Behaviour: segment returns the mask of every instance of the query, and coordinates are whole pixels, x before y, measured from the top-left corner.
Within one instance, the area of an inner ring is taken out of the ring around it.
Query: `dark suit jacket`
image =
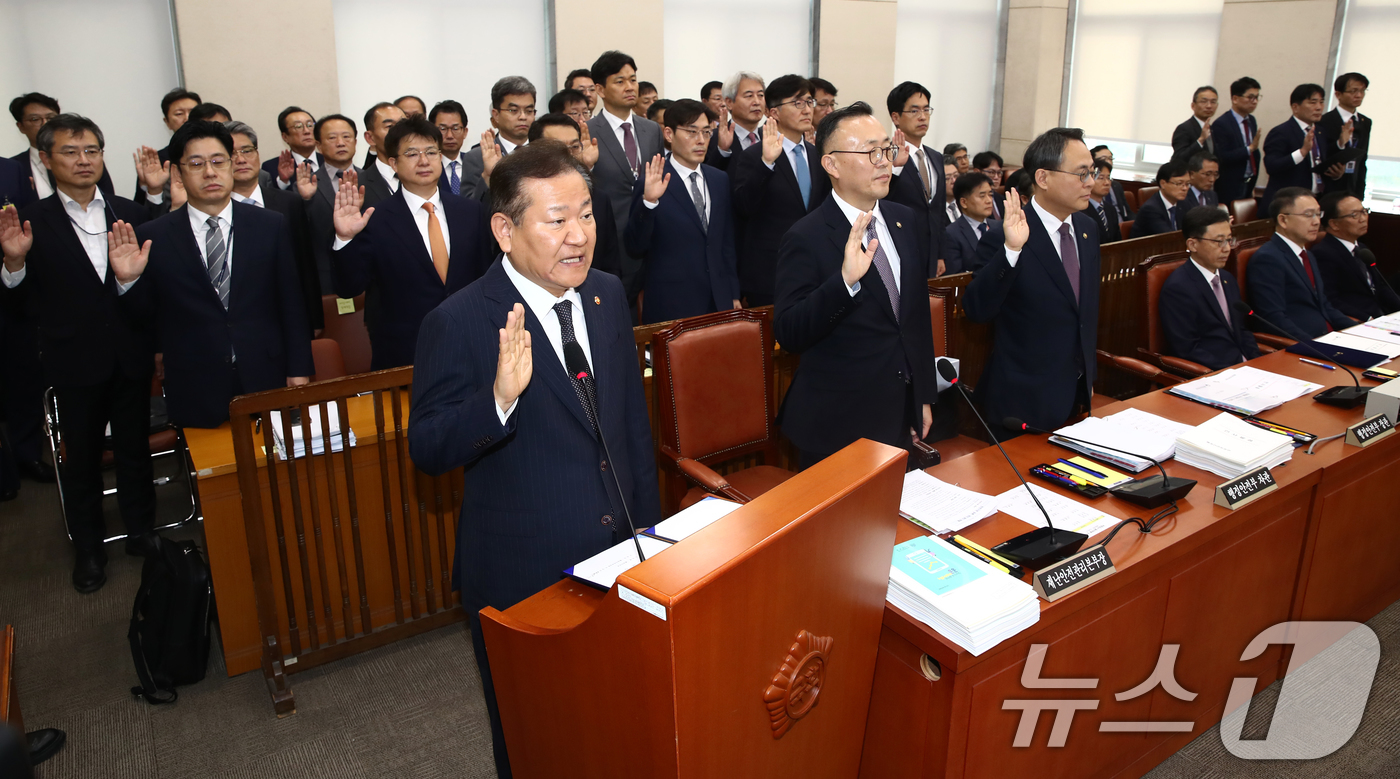
[[[1285,329],[1283,333],[1263,322],[1258,323],[1264,330],[1295,339],[1319,337],[1327,333],[1329,328],[1339,330],[1355,325],[1355,321],[1333,306],[1327,298],[1325,279],[1312,252],[1308,252],[1317,284],[1315,289],[1310,283],[1300,258],[1279,235],[1275,234],[1271,240],[1256,251],[1248,263],[1249,301],[1261,316]]]
[[[229,418],[235,354],[237,373],[246,394],[285,386],[287,377],[314,374],[306,312],[297,280],[290,229],[281,213],[237,202],[233,204],[232,276],[228,311],[223,308],[213,287],[190,224],[187,205],[137,229],[138,241],[152,240],[148,264],[141,278],[120,299],[130,312],[153,325],[164,357],[164,384],[170,421],[183,426],[216,427]]]
[[[624,150],[606,117],[601,113],[588,121],[590,135],[599,144],[599,158],[592,171],[593,191],[596,197],[606,198],[610,201],[619,232],[618,239],[621,243],[622,278],[630,299],[634,299],[642,287],[642,259],[628,254],[625,241],[620,237],[625,234],[629,216],[633,189],[639,176],[634,176],[628,164]],[[639,161],[642,167],[656,155],[664,152],[661,130],[655,122],[633,115],[634,133],[638,147]]]
[[[945,228],[945,273],[952,274],[971,271],[973,269],[980,236],[965,218],[960,218]],[[992,226],[996,224],[996,220],[989,218],[986,223],[989,233]]]
[[[741,144],[737,133],[747,132],[737,125],[733,125],[736,135],[731,147],[731,152],[728,156],[721,154],[718,145],[718,133],[712,135],[704,162],[705,164],[723,171],[728,171],[729,164],[736,154],[742,153]],[[760,126],[756,131],[760,145],[764,134],[764,126]]]
[[[1355,117],[1352,147],[1361,149],[1363,155],[1357,160],[1354,172],[1345,174],[1338,180],[1324,178],[1324,192],[1347,191],[1362,198],[1365,192],[1369,146],[1373,122],[1370,118],[1358,112]],[[1318,124],[1330,139],[1340,139],[1343,124],[1339,111],[1335,107],[1323,115]]]
[[[30,191],[30,198],[21,204],[18,199],[11,201],[20,207],[37,199],[37,189],[31,181],[33,173],[29,160],[29,151],[27,147],[24,152],[9,158],[19,164],[21,169],[19,174],[22,184]],[[97,185],[104,194],[104,198],[110,198],[114,193],[114,185],[105,164]],[[51,171],[48,174],[48,180],[51,187],[57,186]],[[5,174],[0,168],[0,177],[8,178],[8,174]],[[0,194],[5,193],[4,184],[0,184]]]
[[[1244,326],[1245,317],[1232,307],[1241,298],[1237,281],[1228,271],[1219,271],[1226,300],[1231,307],[1229,319],[1225,317],[1210,285],[1192,261],[1188,259],[1167,278],[1159,292],[1159,314],[1169,355],[1187,359],[1217,370],[1260,356],[1255,338]]]
[[[1197,153],[1207,150],[1199,141],[1201,125],[1193,115],[1177,126],[1173,132],[1171,142],[1174,151],[1173,155],[1174,159],[1186,160]]]
[[[1202,206],[1214,208],[1218,207],[1220,203],[1219,197],[1216,191],[1214,189],[1201,192],[1201,199],[1198,200],[1193,190],[1188,190],[1187,196],[1182,202],[1186,211]]]
[[[1313,184],[1314,164],[1310,156],[1304,156],[1301,163],[1294,163],[1291,155],[1303,145],[1305,132],[1291,115],[1287,120],[1270,130],[1263,144],[1265,170],[1269,173],[1269,179],[1261,206],[1266,211],[1277,191],[1285,187],[1301,187],[1311,191]],[[1320,174],[1326,169],[1326,156],[1337,151],[1335,138],[1328,138],[1322,127],[1316,127],[1314,134],[1314,149],[1321,155],[1315,171]]]
[[[912,211],[896,203],[884,202],[879,206],[900,258],[899,316],[897,320],[885,287],[873,264],[862,278],[856,295],[850,295],[840,273],[851,225],[832,195],[828,195],[814,212],[798,221],[783,239],[778,262],[774,332],[784,349],[801,355],[801,360],[777,419],[787,437],[801,450],[830,454],[862,437],[897,446],[918,406],[937,402],[937,382],[925,269],[912,259],[923,256],[925,237],[914,224]],[[907,408],[910,382],[915,409]]]
[[[1233,111],[1227,110],[1212,122],[1212,137],[1215,147],[1215,155],[1219,162],[1219,176],[1215,188],[1221,201],[1227,203],[1239,199],[1252,198],[1260,163],[1260,152],[1250,152]],[[1252,134],[1258,135],[1258,120],[1251,114],[1247,118]],[[1255,175],[1246,179],[1247,169],[1252,157]]]
[[[260,184],[260,190],[266,207],[283,215],[291,233],[300,291],[307,311],[309,325],[313,330],[324,328],[324,314],[321,303],[321,291],[311,244],[306,205],[295,191],[281,191],[274,182]]]
[[[1080,263],[1080,296],[1077,305],[1069,279],[1050,235],[1031,204],[1025,209],[1030,234],[1014,268],[1006,259],[1003,228],[997,224],[979,244],[974,280],[967,287],[962,301],[969,319],[975,322],[996,322],[992,353],[977,387],[977,400],[993,425],[1007,416],[1016,416],[1035,427],[1054,429],[1067,421],[1078,399],[1090,399],[1095,376],[1100,277],[1099,251],[1092,219],[1080,213],[1071,216]]]
[[[736,240],[742,294],[762,300],[775,295],[775,279],[780,242],[791,227],[807,214],[819,208],[831,190],[830,181],[813,146],[804,142],[804,154],[808,160],[811,185],[809,203],[804,207],[796,177],[786,152],[779,156],[772,171],[763,161],[761,143],[753,145],[732,159],[729,174],[735,212],[740,218],[741,231]]]
[[[371,369],[378,370],[412,364],[419,328],[426,314],[454,293],[480,277],[491,260],[491,240],[486,211],[478,202],[441,192],[442,212],[450,239],[449,264],[446,284],[440,279],[402,191],[380,204],[362,232],[333,255],[332,266],[336,294],[344,299],[366,292],[365,322],[370,336],[372,350]]]
[[[623,486],[619,496],[611,475],[599,467],[607,461],[565,370],[536,317],[526,305],[526,326],[533,340],[534,375],[503,426],[493,396],[499,330],[513,304],[525,302],[502,267],[503,257],[477,282],[455,294],[426,317],[416,355],[409,443],[414,465],[433,475],[465,466],[454,579],[469,610],[489,605],[502,610],[559,580],[563,570],[627,538],[623,499],[637,528],[648,527],[660,518],[654,448],[626,298],[619,279],[592,271],[578,290],[583,301],[602,432],[614,460],[608,467]]]
[[[164,196],[162,205],[164,208],[157,207],[149,210],[153,219],[169,212],[169,183],[167,182],[163,192]],[[139,205],[148,206],[147,194],[138,180],[132,201]],[[169,145],[157,151],[159,162],[164,163],[169,161]]]
[[[645,299],[642,313],[644,324],[667,321],[730,309],[740,293],[728,177],[723,172],[702,164],[700,171],[708,190],[710,217],[704,228],[688,189],[688,181],[668,157],[665,170],[671,178],[666,191],[654,209],[646,207],[643,198],[645,178],[637,180],[625,236],[628,254],[643,258]]]
[[[1130,208],[1125,198],[1123,186],[1121,182],[1115,180],[1111,184],[1112,200],[1114,209],[1118,212],[1120,222],[1136,219],[1136,212]]]
[[[1310,250],[1321,273],[1328,300],[1335,308],[1348,316],[1362,321],[1400,310],[1400,298],[1374,264],[1368,265],[1346,248],[1336,237],[1328,235]],[[1365,244],[1358,244],[1359,249]]]
[[[1100,223],[1099,212],[1100,206],[1097,206],[1091,201],[1088,207],[1081,212],[1092,220],[1098,230],[1099,245],[1122,240],[1121,227],[1119,221],[1113,218],[1113,210],[1104,204],[1104,220]]]
[[[39,322],[39,341],[45,381],[54,386],[88,386],[106,381],[117,368],[130,379],[139,381],[151,376],[153,347],[149,333],[120,312],[114,274],[109,266],[105,277],[99,278],[58,195],[52,195],[21,210],[20,219],[30,222],[34,243],[26,258],[24,279],[11,290],[0,285],[7,308],[15,307]],[[123,198],[104,194],[108,229],[118,219],[134,225],[143,225],[148,219],[145,209]]]
[[[609,199],[595,195],[592,200],[596,238],[591,269],[602,271],[621,278],[622,270],[622,259],[621,234]],[[493,249],[494,255],[499,249]]]
[[[260,169],[267,174],[274,187],[277,188],[276,182],[279,178],[278,166],[280,155],[279,151],[279,155],[271,157],[263,162]],[[324,164],[324,159],[321,153],[318,151],[313,153],[317,164],[318,171]],[[295,187],[294,186],[287,191],[294,193]],[[293,186],[295,181],[295,177],[292,178]]]
[[[359,183],[365,189],[362,210],[374,207],[394,196],[396,189],[392,188],[376,164],[371,164],[359,173]]]
[[[337,185],[333,170],[328,166],[322,165],[316,172],[318,189],[311,199],[303,202],[306,213],[310,246],[316,269],[319,288],[323,295],[332,292],[336,286],[331,274],[332,246],[335,240],[333,217]],[[357,174],[361,172],[359,168],[353,168]]]
[[[490,190],[483,178],[484,164],[480,144],[476,144],[469,150],[461,154],[462,170],[461,196],[471,198],[490,206]],[[503,155],[505,151],[504,145],[500,143],[498,134],[495,145]],[[446,188],[442,191],[450,192],[450,188]]]
[[[1176,226],[1172,225],[1169,211],[1161,195],[1157,194],[1150,198],[1144,203],[1140,204],[1132,229],[1132,234],[1134,238],[1179,231],[1182,219],[1187,209],[1183,203],[1178,203],[1176,207]]]
[[[916,160],[911,156],[899,175],[892,177],[886,201],[904,205],[913,211],[916,226],[926,235],[929,254],[926,273],[929,279],[937,275],[937,259],[945,259],[946,273],[957,273],[952,268],[950,254],[952,250],[947,243],[945,232],[946,224],[946,187],[941,154],[924,145],[923,150],[933,175],[930,201],[923,197],[924,185]]]
[[[17,209],[21,209],[37,200],[37,193],[30,180],[32,173],[25,158],[23,164],[12,159],[0,157],[0,208],[13,204]]]

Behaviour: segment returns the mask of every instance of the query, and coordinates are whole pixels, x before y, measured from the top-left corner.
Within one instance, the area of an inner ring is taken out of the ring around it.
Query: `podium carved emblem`
[[[777,673],[773,677],[763,696],[768,711],[774,739],[780,739],[800,719],[807,715],[816,704],[825,680],[826,669],[834,641],[833,637],[820,637],[801,629]]]

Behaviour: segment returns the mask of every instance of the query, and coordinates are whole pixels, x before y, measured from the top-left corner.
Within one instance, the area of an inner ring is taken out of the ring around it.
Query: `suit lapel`
[[[1224,312],[1220,310],[1219,304],[1210,285],[1196,268],[1192,266],[1193,283],[1199,295],[1204,299],[1206,306],[1214,315],[1217,320],[1233,333],[1232,323],[1224,320]],[[1222,289],[1224,288],[1225,278],[1221,275]],[[1187,259],[1187,265],[1193,265],[1193,260]]]
[[[1061,259],[1053,243],[1055,239],[1050,236],[1039,215],[1032,206],[1025,207],[1026,221],[1031,233],[1024,249],[1034,249],[1029,254],[1041,263],[1044,270],[1061,293],[1077,308],[1078,304]],[[1021,261],[1027,259],[1027,253],[1023,250]],[[1080,267],[1082,273],[1084,265],[1081,255]]]
[[[902,219],[892,221],[882,209],[882,213],[886,218],[886,223],[900,258],[900,307],[899,322],[908,321],[913,312],[913,306],[919,303],[927,304],[927,286],[926,267],[921,267],[919,262],[920,258],[912,231],[912,222],[906,225]]]
[[[414,214],[411,213],[401,190],[381,203],[381,207],[389,218],[388,225],[399,245],[406,247],[410,257],[411,267],[398,269],[402,272],[415,273],[428,272],[434,282],[441,285],[442,281],[438,276],[430,254],[418,229]],[[443,219],[448,218],[444,212]]]
[[[620,169],[630,171],[631,167],[611,125],[603,115],[599,113],[597,127],[590,126],[590,132],[593,137],[598,139],[600,144],[611,156]]]
[[[72,223],[60,198],[55,195],[50,198],[53,203],[45,205],[45,217],[51,227],[55,232],[64,252],[72,257],[81,266],[86,268],[86,272],[79,270],[75,271],[80,277],[95,280],[101,285],[106,279],[99,279],[83,245],[75,233],[76,228]],[[110,219],[108,226],[110,230]]]
[[[247,212],[258,207],[234,202],[231,214],[232,222],[229,233],[239,239],[232,241],[232,260],[229,299],[229,311],[252,292],[243,290],[250,282],[246,280],[255,275],[250,266],[270,253],[253,243],[260,238],[255,231],[248,229],[249,219]],[[244,227],[241,232],[236,229],[240,224]],[[213,290],[212,282],[208,287]]]
[[[706,232],[706,226],[701,223],[699,212],[690,193],[689,186],[689,173],[683,173],[672,165],[671,159],[668,155],[666,162],[666,169],[671,174],[672,178],[667,188],[667,195],[674,199],[677,206],[681,206],[695,226]],[[707,190],[709,188],[710,180],[702,174]],[[715,214],[715,209],[711,203],[711,214]],[[658,208],[662,206],[658,203]]]
[[[602,297],[591,280],[587,280],[578,289],[589,339],[599,417],[607,405],[602,399],[611,397],[610,391],[615,389],[620,392],[620,388],[611,388],[608,377],[615,374],[603,364],[607,358],[618,353],[613,344],[620,337],[616,324],[604,315],[604,306],[608,304]],[[600,417],[599,423],[601,429],[603,421]]]

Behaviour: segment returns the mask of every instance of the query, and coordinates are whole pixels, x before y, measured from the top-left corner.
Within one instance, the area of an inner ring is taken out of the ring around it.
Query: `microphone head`
[[[1354,255],[1368,266],[1372,266],[1376,264],[1377,260],[1374,254],[1368,247],[1362,246],[1358,246]]]
[[[1019,432],[1023,431],[1027,428],[1025,424],[1021,419],[1014,417],[1005,417],[1002,424],[1005,428],[1012,431]]]
[[[936,361],[936,367],[939,374],[942,378],[950,384],[956,384],[958,380],[958,374],[951,361],[945,358],[938,358]]]
[[[589,372],[586,357],[580,345],[575,341],[564,344],[564,352],[566,367],[569,373],[581,378]]]
[[[1246,315],[1254,314],[1252,308],[1242,300],[1237,300],[1232,304],[1232,308],[1237,312]]]

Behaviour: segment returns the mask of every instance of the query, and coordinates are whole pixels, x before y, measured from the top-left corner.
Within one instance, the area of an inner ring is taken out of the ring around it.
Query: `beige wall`
[[[1018,164],[1027,146],[1036,135],[1059,124],[1063,78],[1068,0],[1011,0],[1008,18],[1001,132],[999,153],[1012,164]]]
[[[340,110],[332,0],[244,0],[235,4],[210,0],[174,0],[185,87],[229,108],[234,118],[247,123],[259,134],[259,146],[264,160],[284,149],[276,119],[281,109],[296,103],[317,117]],[[231,28],[251,24],[256,21],[249,34],[231,34]],[[294,29],[296,33],[272,35],[269,31]]]
[[[626,52],[637,62],[638,79],[653,82],[661,93],[665,95],[662,21],[664,4],[659,0],[647,0],[635,3],[622,0],[601,3],[590,0],[555,0],[556,88],[562,88],[565,76],[574,69],[590,67],[601,52],[614,49]],[[547,102],[547,95],[540,102]]]
[[[897,3],[893,0],[822,0],[821,7],[818,74],[837,86],[843,106],[862,100],[869,103],[886,127],[890,126],[889,115],[884,109],[887,95],[895,84],[894,40],[897,17]],[[888,46],[871,45],[871,41],[889,41]]]

